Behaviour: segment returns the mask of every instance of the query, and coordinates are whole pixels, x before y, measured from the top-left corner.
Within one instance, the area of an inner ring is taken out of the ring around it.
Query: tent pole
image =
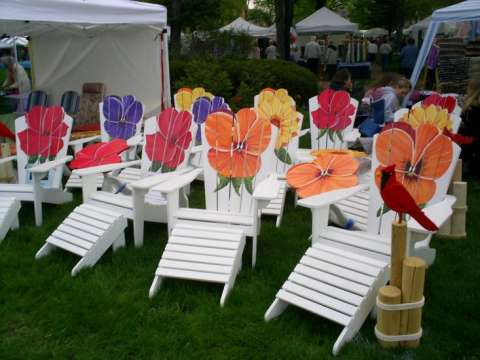
[[[423,41],[422,46],[419,52],[414,69],[411,76],[410,81],[412,85],[412,91],[404,98],[403,102],[403,106],[406,106],[409,98],[414,89],[417,82],[422,69],[424,65],[432,44],[435,36],[437,32],[439,24],[437,21],[432,20],[429,25]]]

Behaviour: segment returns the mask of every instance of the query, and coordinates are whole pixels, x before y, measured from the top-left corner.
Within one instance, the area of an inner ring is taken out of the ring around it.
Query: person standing
[[[337,48],[331,43],[330,43],[327,49],[325,57],[326,70],[327,80],[331,80],[333,75],[336,71],[337,67],[338,55]]]
[[[269,41],[269,45],[265,50],[266,58],[275,60],[277,57],[277,49],[273,40],[271,40]]]
[[[368,46],[367,47],[368,57],[368,61],[373,64],[375,61],[376,56],[378,52],[378,47],[376,43],[372,40],[369,40]]]
[[[319,44],[317,43],[316,38],[315,36],[312,36],[310,40],[305,46],[304,55],[305,60],[306,58],[308,68],[316,75],[318,74],[319,66],[321,55],[321,48]]]
[[[1,87],[6,90],[12,91],[19,94],[28,94],[31,90],[31,86],[29,78],[27,73],[23,67],[10,56],[2,58],[2,62],[7,66],[7,76],[4,82]]]
[[[387,72],[388,70],[390,55],[392,51],[392,48],[387,39],[385,39],[385,41],[380,45],[379,52],[381,56],[382,66],[382,70],[383,72]]]
[[[407,45],[401,50],[400,57],[400,73],[406,77],[406,78],[410,78],[414,68],[418,55],[418,49],[413,38],[409,38],[407,41]]]
[[[426,74],[426,89],[433,90],[436,83],[436,71],[438,64],[439,58],[440,48],[437,43],[437,39],[435,38],[426,60],[427,73]]]

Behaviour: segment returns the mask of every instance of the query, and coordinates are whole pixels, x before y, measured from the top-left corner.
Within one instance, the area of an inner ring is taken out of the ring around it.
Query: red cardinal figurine
[[[454,142],[459,145],[470,144],[474,141],[474,138],[473,137],[465,136],[459,134],[455,134],[451,132],[446,128],[444,128],[443,134],[448,137]]]
[[[386,206],[399,214],[400,221],[403,221],[403,214],[408,214],[414,218],[421,226],[430,231],[437,231],[438,227],[429,219],[417,205],[414,199],[402,184],[396,180],[395,171],[395,166],[394,164],[381,169],[381,179],[380,190],[381,196]]]

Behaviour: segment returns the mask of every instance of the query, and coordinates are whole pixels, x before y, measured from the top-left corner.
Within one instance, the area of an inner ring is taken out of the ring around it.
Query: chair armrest
[[[298,201],[298,205],[308,208],[312,209],[324,207],[348,198],[361,191],[368,189],[368,184],[361,184],[356,186],[344,189],[335,190],[327,192],[317,195],[305,198]]]
[[[142,140],[143,140],[143,136],[138,134],[132,137],[127,140],[127,145],[130,147],[135,146],[141,144]]]
[[[278,197],[280,189],[280,182],[278,179],[276,174],[273,174],[268,177],[259,183],[255,188],[253,194],[253,198],[256,200],[270,201]]]
[[[193,146],[190,151],[190,154],[194,154],[201,153],[203,148],[202,145],[195,145],[197,146]]]
[[[344,141],[350,143],[354,143],[361,135],[357,128],[356,130],[355,128],[354,128],[343,136]]]
[[[173,179],[177,180],[179,176],[184,174],[192,170],[194,168],[188,167],[185,168],[176,170],[176,171],[166,173],[162,173],[153,175],[147,177],[130,183],[126,187],[134,190],[144,190],[146,191],[173,178]]]
[[[14,156],[10,156],[3,158],[0,159],[0,165],[3,164],[7,163],[11,161],[15,161],[17,160],[17,156],[15,154]]]
[[[302,137],[309,133],[310,133],[310,129],[308,128],[306,129],[304,129],[299,132],[299,137]]]
[[[72,173],[77,175],[81,177],[91,175],[104,173],[122,169],[124,168],[136,166],[141,164],[141,160],[132,161],[112,164],[96,166],[82,169],[75,169]]]
[[[153,188],[153,190],[168,194],[177,191],[187,185],[194,181],[203,170],[199,168],[188,168],[189,171],[185,171],[181,173],[174,172],[167,180],[155,185]]]
[[[87,143],[89,142],[102,140],[100,135],[96,135],[90,137],[82,138],[75,140],[69,141],[68,145],[71,146],[82,145]]]
[[[71,156],[66,156],[66,157],[59,159],[46,162],[35,166],[30,168],[29,171],[34,174],[45,173],[59,166],[62,166],[66,163],[72,160],[74,158]]]
[[[452,207],[456,200],[455,196],[447,195],[444,200],[440,202],[427,207],[423,209],[424,213],[430,220],[438,226],[436,227],[441,227],[449,218],[453,212]],[[426,234],[433,233],[423,228],[414,218],[410,218],[407,223],[408,230],[414,232]]]

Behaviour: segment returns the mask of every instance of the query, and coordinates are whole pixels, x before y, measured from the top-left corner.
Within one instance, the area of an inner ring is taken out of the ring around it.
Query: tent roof
[[[231,22],[230,24],[226,25],[219,29],[219,31],[226,31],[243,32],[247,33],[252,36],[257,37],[266,36],[269,30],[267,28],[256,25],[247,21],[241,17],[238,18]]]
[[[165,6],[126,0],[36,0],[0,0],[0,32],[12,34],[20,32],[27,33],[38,30],[39,25],[52,24],[73,26],[86,25],[117,25],[124,24],[153,25],[166,26],[167,12]]]
[[[0,39],[0,49],[9,48],[13,48],[15,45],[20,46],[24,46],[24,47],[28,46],[28,41],[26,38],[22,37],[6,37],[8,38],[4,38]]]
[[[321,8],[309,16],[302,20],[296,24],[296,29],[298,33],[308,33],[331,32],[354,32],[358,31],[358,25],[351,22],[325,7]]]
[[[429,16],[425,18],[414,24],[413,24],[404,30],[405,33],[417,32],[418,31],[427,29],[429,25],[432,20],[432,16]],[[455,24],[449,21],[441,23],[438,32],[441,33],[451,33],[455,32],[456,28]]]
[[[457,21],[478,20],[480,17],[480,0],[468,0],[443,8],[439,9],[433,12],[432,16],[432,20],[437,21]]]

